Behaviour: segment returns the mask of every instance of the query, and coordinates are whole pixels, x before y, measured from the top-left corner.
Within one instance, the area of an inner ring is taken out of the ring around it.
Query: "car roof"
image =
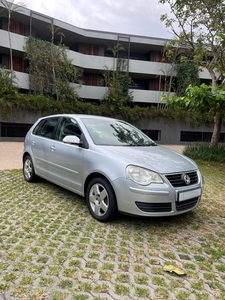
[[[48,115],[40,118],[40,119],[52,117],[63,117],[78,118],[78,119],[85,118],[90,118],[91,120],[91,118],[95,119],[93,118],[104,119],[114,119],[115,121],[115,118],[113,118],[97,115],[80,114],[56,114],[54,115]]]

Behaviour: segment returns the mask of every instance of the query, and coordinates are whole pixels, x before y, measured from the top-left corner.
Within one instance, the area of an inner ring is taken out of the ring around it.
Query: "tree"
[[[185,92],[189,85],[195,86],[196,85],[198,86],[200,83],[198,68],[198,66],[191,60],[186,60],[184,61],[179,61],[176,65],[175,69],[176,73],[177,85],[176,91],[176,95],[182,96],[186,93]]]
[[[172,67],[170,73],[169,91],[173,90],[177,94],[175,95],[183,96],[187,87],[191,84],[192,85],[200,85],[199,72],[199,68],[197,64],[193,59],[193,53],[189,49],[177,47],[173,47],[173,41],[169,41],[164,48],[164,54],[167,58]]]
[[[114,70],[115,72],[118,68],[118,58],[117,61],[117,65],[115,69],[115,64],[117,56],[119,52],[119,51],[123,51],[125,50],[123,46],[121,44],[117,43],[112,47],[110,44],[107,49],[108,51],[109,49],[112,53],[113,57],[113,71],[112,69],[113,73],[112,72],[113,76],[113,86],[115,83],[115,74]]]
[[[0,93],[6,93],[10,91],[17,86],[15,81],[16,77],[14,72],[10,70],[5,69],[5,68],[0,66]]]
[[[220,135],[222,124],[222,119],[225,118],[225,86],[215,86],[203,84],[200,86],[194,86],[194,87],[190,85],[186,90],[184,97],[174,96],[165,98],[168,106],[169,106],[194,112],[196,112],[202,115],[206,115],[210,114],[214,117],[220,114],[220,118],[215,118],[216,124],[214,122],[214,129],[213,134],[211,140],[210,147],[216,147],[218,144],[220,139]]]
[[[65,36],[63,32],[60,32],[60,28],[55,26],[52,21],[51,25],[49,25],[49,27],[51,34],[51,62],[52,68],[53,80],[53,84],[55,87],[57,100],[59,99],[58,90],[56,83],[55,65],[54,60],[54,49],[55,47],[54,42],[55,34],[60,35],[60,45],[62,45],[62,38]]]
[[[132,95],[129,91],[130,86],[133,84],[132,79],[129,75],[118,68],[117,70],[113,71],[114,70],[109,70],[106,66],[103,71],[104,83],[104,84],[107,88],[107,91],[103,99],[104,100],[118,107],[129,104],[132,100],[133,99]]]
[[[21,11],[21,7],[24,6],[25,8],[25,4],[21,2],[20,2],[17,4],[14,3],[14,0],[8,1],[4,0],[0,0],[0,2],[7,11],[8,23],[8,34],[10,50],[10,68],[12,72],[13,70],[13,57],[12,48],[11,37],[10,32],[11,18],[12,13],[17,11]]]
[[[55,97],[56,99],[66,101],[71,101],[78,97],[70,83],[79,83],[82,76],[82,70],[77,68],[73,66],[72,62],[67,56],[67,48],[62,45],[55,45],[51,42],[36,39],[30,36],[27,41],[25,49],[25,59],[29,61],[29,74],[30,90],[35,94],[41,94]]]
[[[166,27],[169,27],[174,35],[174,38],[170,42],[171,49],[179,48],[184,50],[183,53],[188,52],[193,57],[193,61],[199,66],[199,70],[207,69],[211,78],[212,96],[215,95],[214,87],[218,87],[222,79],[222,74],[225,73],[225,54],[224,50],[225,42],[225,20],[224,16],[225,10],[225,5],[224,0],[159,0],[159,3],[164,4],[169,4],[171,12],[171,15],[165,14],[161,16],[161,21],[165,22]],[[220,110],[216,110],[214,113],[214,128],[211,142],[211,146],[213,147],[217,146],[220,133],[219,127],[222,122],[222,114]],[[184,97],[184,102],[188,97]],[[176,105],[181,102],[176,101]],[[202,101],[206,100],[203,96]],[[208,106],[206,104],[206,111]]]
[[[112,52],[113,56],[113,69],[111,70],[106,66],[104,67],[103,74],[104,80],[104,84],[107,88],[107,92],[105,95],[103,100],[105,100],[110,103],[111,103],[115,106],[119,107],[127,104],[132,101],[133,97],[129,91],[129,87],[131,86],[132,82],[132,80],[128,73],[124,71],[125,67],[124,64],[124,60],[120,58],[117,58],[117,62],[115,67],[115,60],[119,51],[124,50],[123,46],[122,45],[118,43],[118,44],[114,45],[114,47],[109,46],[108,49]]]
[[[118,108],[122,106],[127,105],[132,101],[133,97],[129,89],[132,83],[132,79],[126,73],[122,72],[119,70],[115,71],[109,70],[106,67],[103,71],[103,75],[106,88],[107,86],[107,91],[105,95],[104,96],[103,100],[114,105],[114,106]]]

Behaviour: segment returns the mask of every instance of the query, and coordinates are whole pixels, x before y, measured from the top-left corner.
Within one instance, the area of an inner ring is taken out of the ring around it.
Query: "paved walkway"
[[[23,142],[0,142],[0,170],[20,169],[22,168],[22,158],[23,146]],[[180,153],[182,153],[184,146],[180,145],[164,145],[164,146],[169,148]]]
[[[22,167],[22,158],[23,146],[23,142],[0,142],[0,170],[21,169]]]

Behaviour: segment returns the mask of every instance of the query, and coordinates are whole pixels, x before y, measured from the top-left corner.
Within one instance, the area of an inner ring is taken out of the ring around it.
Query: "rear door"
[[[51,140],[53,136],[59,120],[61,118],[57,117],[52,117],[50,118],[46,118],[41,120],[34,129],[32,134],[31,145],[33,155],[33,159],[35,168],[36,175],[37,174],[46,178],[48,178],[49,174],[50,166],[50,150]]]

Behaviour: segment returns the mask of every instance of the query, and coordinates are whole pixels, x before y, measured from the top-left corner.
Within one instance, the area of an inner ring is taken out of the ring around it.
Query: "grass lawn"
[[[43,180],[33,184],[24,181],[21,170],[5,171],[0,171],[0,299],[2,293],[6,297],[13,296],[22,299],[46,299],[50,300],[81,299],[187,299],[205,300],[212,299],[221,300],[225,298],[225,165],[220,163],[200,162],[198,164],[205,179],[205,186],[201,204],[195,211],[175,217],[165,218],[139,218],[120,216],[115,222],[103,224],[93,219],[89,214],[83,198]],[[163,270],[164,265],[174,265],[185,271],[186,275],[180,276]]]

